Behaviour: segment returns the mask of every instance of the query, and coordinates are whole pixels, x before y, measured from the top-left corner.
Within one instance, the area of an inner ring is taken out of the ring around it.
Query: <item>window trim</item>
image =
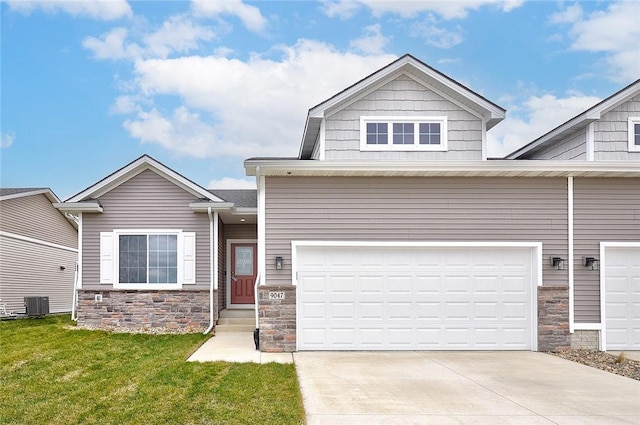
[[[628,117],[628,152],[640,152],[640,145],[635,145],[635,125],[640,125],[640,117]]]
[[[113,248],[112,258],[113,268],[112,273],[113,279],[112,283],[114,289],[149,290],[181,290],[185,284],[185,237],[191,232],[184,232],[179,229],[114,229],[111,233],[113,236]],[[119,283],[119,236],[123,235],[159,235],[177,235],[177,283],[166,283],[162,284],[148,283]]]
[[[448,129],[446,116],[360,116],[360,151],[448,151]],[[419,144],[419,123],[438,123],[441,127],[441,135],[440,144]],[[414,144],[393,144],[393,123],[412,123],[414,126]],[[367,144],[367,130],[366,128],[368,123],[386,123],[388,127],[388,139],[387,144]]]

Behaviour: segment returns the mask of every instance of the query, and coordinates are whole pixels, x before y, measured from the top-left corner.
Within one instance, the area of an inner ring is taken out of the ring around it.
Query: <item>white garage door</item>
[[[605,254],[604,279],[605,297],[605,314],[606,336],[605,341],[607,350],[640,350],[640,247],[606,247]]]
[[[504,349],[523,350],[532,348],[533,248],[461,247],[423,247],[301,246],[296,248],[298,296],[297,325],[298,350],[489,350]]]

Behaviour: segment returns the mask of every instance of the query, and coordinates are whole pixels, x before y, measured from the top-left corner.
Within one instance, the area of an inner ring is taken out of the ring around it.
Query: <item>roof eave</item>
[[[103,213],[103,207],[97,202],[59,202],[52,205],[61,212],[72,213]]]
[[[437,176],[462,177],[487,176],[515,177],[524,176],[560,177],[575,176],[627,176],[640,177],[640,163],[628,162],[605,162],[551,161],[537,160],[533,161],[523,160],[518,161],[506,160],[484,161],[349,161],[280,161],[259,160],[244,162],[248,175],[255,175],[258,168],[260,175],[269,176],[416,176],[430,177]]]

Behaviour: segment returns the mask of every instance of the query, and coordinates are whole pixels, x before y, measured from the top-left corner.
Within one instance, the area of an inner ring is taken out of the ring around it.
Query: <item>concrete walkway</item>
[[[529,352],[301,352],[294,354],[308,425],[339,424],[344,425],[367,424],[435,424],[439,425],[460,424],[491,425],[508,424],[555,425],[640,424],[640,382],[542,353]]]
[[[257,363],[269,363],[273,362],[282,363],[293,363],[293,358],[291,353],[265,353],[255,350],[255,346],[252,332],[220,332],[208,340],[195,352],[189,357],[187,361],[198,362],[207,362],[220,361],[246,363],[250,362]]]

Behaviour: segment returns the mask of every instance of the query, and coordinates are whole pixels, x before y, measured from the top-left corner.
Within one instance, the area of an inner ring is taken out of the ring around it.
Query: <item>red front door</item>
[[[257,262],[256,257],[257,245],[254,243],[231,243],[231,280],[230,284],[231,290],[231,304],[254,304],[254,288],[257,272]]]

